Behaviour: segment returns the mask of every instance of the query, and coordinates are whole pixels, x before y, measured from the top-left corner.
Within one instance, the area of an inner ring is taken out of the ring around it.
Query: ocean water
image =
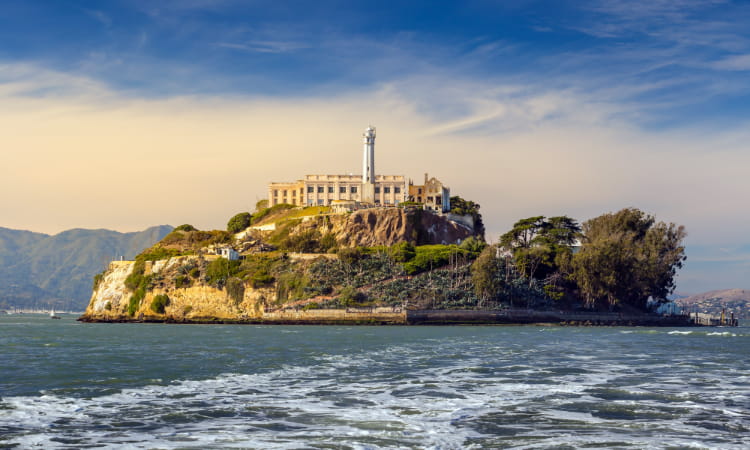
[[[514,326],[434,327],[260,326],[129,324],[82,324],[65,315],[61,321],[33,315],[0,316],[0,448],[592,448],[750,448],[750,328],[594,328]]]

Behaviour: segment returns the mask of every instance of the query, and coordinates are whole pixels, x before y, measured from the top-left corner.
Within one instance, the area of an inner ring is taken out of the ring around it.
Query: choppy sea
[[[72,315],[56,321],[40,315],[0,315],[0,448],[574,448],[750,448],[750,328],[657,328],[490,326],[457,327],[267,326],[132,324],[81,324]]]

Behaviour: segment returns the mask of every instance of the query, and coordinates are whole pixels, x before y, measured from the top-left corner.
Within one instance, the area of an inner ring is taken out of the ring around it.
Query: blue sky
[[[267,181],[299,178],[303,173],[357,170],[359,133],[369,122],[379,126],[378,156],[382,169],[419,179],[426,170],[449,183],[455,192],[482,203],[491,240],[523,216],[568,214],[581,220],[631,205],[688,227],[688,264],[681,275],[679,289],[690,291],[749,286],[748,230],[750,86],[750,2],[688,0],[616,2],[609,1],[421,2],[270,2],[225,0],[7,1],[0,4],[0,114],[13,132],[0,145],[10,157],[3,189],[22,191],[25,201],[0,203],[7,215],[1,226],[56,232],[69,227],[136,229],[159,223],[191,222],[206,227],[222,227],[227,217],[263,195]],[[110,179],[131,180],[130,190],[108,186],[114,197],[124,199],[140,186],[135,167],[174,190],[189,172],[200,182],[182,186],[187,198],[174,198],[170,205],[121,201],[122,208],[87,209]],[[198,167],[222,167],[228,178],[197,171]],[[196,209],[190,198],[218,198],[223,199]],[[64,142],[68,157],[54,153],[55,142]],[[34,163],[38,174],[20,176]],[[351,163],[340,155],[352,151]],[[263,170],[251,163],[264,160]],[[291,136],[303,128],[305,136]]]
[[[358,90],[413,74],[431,72],[468,79],[497,80],[596,93],[605,101],[618,101],[642,126],[663,127],[697,124],[734,122],[748,112],[747,72],[750,67],[750,5],[723,1],[573,2],[518,1],[514,2],[397,2],[374,5],[370,2],[267,2],[220,0],[128,1],[25,1],[4,1],[0,18],[0,55],[4,61],[27,61],[65,72],[80,74],[100,80],[115,89],[145,96],[192,94],[245,95],[324,95],[344,89]]]

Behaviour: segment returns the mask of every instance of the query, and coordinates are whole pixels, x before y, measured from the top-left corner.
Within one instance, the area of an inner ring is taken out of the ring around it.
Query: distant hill
[[[50,235],[0,227],[0,309],[29,308],[83,311],[88,303],[91,293],[93,276],[106,268],[108,262],[121,256],[131,260],[138,253],[161,239],[174,228],[168,225],[160,225],[139,232],[123,233],[102,229],[95,230],[77,229],[68,230],[55,235]]]
[[[682,298],[675,299],[675,302],[683,307],[686,311],[705,313],[716,315],[720,315],[723,308],[728,316],[733,312],[736,318],[750,319],[750,290],[738,289],[727,289],[725,290],[717,290]]]

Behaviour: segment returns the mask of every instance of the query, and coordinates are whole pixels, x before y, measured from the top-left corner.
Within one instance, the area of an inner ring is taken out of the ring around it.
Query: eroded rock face
[[[415,209],[384,208],[380,209],[365,209],[346,214],[313,217],[300,223],[290,231],[290,235],[300,234],[311,229],[316,229],[322,233],[333,233],[339,245],[347,247],[366,246],[387,246],[406,241],[419,245],[430,244],[456,244],[475,234],[474,229],[464,221],[450,220],[447,216]]]
[[[243,297],[239,302],[229,298],[227,291],[196,281],[192,286],[184,288],[155,288],[147,292],[133,316],[128,315],[128,305],[133,292],[125,286],[125,280],[132,273],[135,261],[116,261],[111,263],[93,293],[89,304],[82,318],[89,320],[128,320],[153,317],[178,321],[196,318],[237,319],[260,317],[263,312],[263,306],[274,294],[274,289],[253,289],[246,287]],[[192,256],[182,256],[146,263],[145,275],[172,277],[175,268],[189,263],[196,263],[199,258]],[[165,294],[171,299],[163,314],[158,314],[151,310],[150,306],[155,296],[160,294]]]
[[[125,286],[124,282],[133,270],[134,261],[113,261],[105,272],[102,279],[94,290],[89,305],[86,310],[85,315],[106,315],[115,314],[127,307],[131,293]]]
[[[450,220],[443,216],[426,211],[397,208],[388,209],[369,209],[356,211],[347,216],[333,216],[331,223],[331,229],[340,245],[349,246],[366,246],[383,245],[388,246],[400,242],[408,241],[417,244],[450,244],[457,243],[474,234],[474,230],[469,226]]]

